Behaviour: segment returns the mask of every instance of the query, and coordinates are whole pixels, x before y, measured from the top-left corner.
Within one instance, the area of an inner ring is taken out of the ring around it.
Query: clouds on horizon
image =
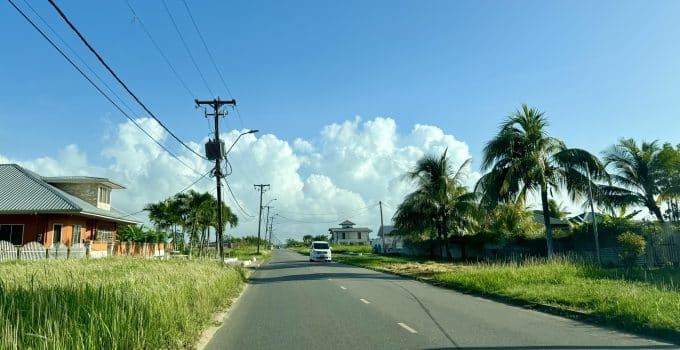
[[[467,145],[436,126],[417,124],[405,133],[401,133],[394,119],[378,117],[364,122],[359,116],[351,120],[330,124],[322,128],[317,139],[309,140],[298,138],[290,142],[278,138],[275,134],[247,135],[242,137],[229,154],[230,174],[227,178],[229,186],[246,212],[239,210],[227,188],[223,189],[223,199],[240,217],[240,226],[227,232],[235,235],[256,234],[259,194],[252,186],[256,183],[271,184],[270,190],[264,194],[264,203],[276,198],[272,203],[272,212],[280,214],[275,218],[274,233],[278,238],[299,237],[304,234],[325,234],[328,228],[348,219],[374,230],[373,238],[379,224],[378,200],[384,202],[384,216],[387,223],[405,195],[413,190],[413,185],[404,179],[403,174],[412,169],[417,160],[427,154],[441,154],[446,148],[454,169],[471,156]],[[212,163],[198,158],[187,150],[178,153],[179,158],[196,171],[184,167],[128,121],[117,125],[111,135],[100,135],[108,141],[100,150],[85,152],[81,144],[64,144],[54,157],[41,157],[33,159],[15,159],[9,154],[0,151],[0,163],[17,163],[44,176],[75,175],[106,177],[123,184],[127,189],[113,192],[112,204],[125,212],[140,211],[146,203],[160,201],[189,185],[212,168]],[[169,143],[167,134],[153,119],[143,118],[136,121],[163,144]],[[207,176],[191,188],[200,191],[208,191],[214,194],[215,180]],[[229,146],[242,131],[232,130],[221,135]],[[96,152],[102,157],[104,165],[98,165],[88,160],[87,153]],[[200,154],[205,139],[187,143]],[[468,184],[473,184],[480,175],[470,170]]]

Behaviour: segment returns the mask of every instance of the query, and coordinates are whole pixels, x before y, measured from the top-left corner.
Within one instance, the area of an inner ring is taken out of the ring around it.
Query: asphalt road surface
[[[231,310],[227,319],[208,345],[206,349],[321,349],[325,350],[340,349],[626,349],[675,349],[679,347],[522,308],[510,306],[378,272],[337,263],[310,263],[306,257],[287,250],[274,251],[271,260],[252,275],[250,285]]]

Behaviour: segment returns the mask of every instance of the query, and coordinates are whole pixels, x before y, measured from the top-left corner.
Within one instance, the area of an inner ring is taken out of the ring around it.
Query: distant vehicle
[[[310,247],[310,262],[319,261],[326,261],[330,262],[332,260],[331,253],[331,248],[328,242],[322,241],[313,241]]]

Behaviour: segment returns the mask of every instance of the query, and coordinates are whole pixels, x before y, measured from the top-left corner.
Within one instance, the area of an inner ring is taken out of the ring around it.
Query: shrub
[[[644,238],[640,235],[628,231],[621,234],[616,238],[620,246],[623,250],[621,257],[622,261],[627,265],[634,265],[639,257],[645,253],[646,246],[646,242]]]

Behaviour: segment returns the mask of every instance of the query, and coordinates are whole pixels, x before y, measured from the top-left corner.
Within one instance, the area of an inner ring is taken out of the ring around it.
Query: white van
[[[332,260],[331,253],[331,248],[328,242],[322,241],[314,241],[310,246],[310,256],[309,261],[326,261],[330,262]]]

